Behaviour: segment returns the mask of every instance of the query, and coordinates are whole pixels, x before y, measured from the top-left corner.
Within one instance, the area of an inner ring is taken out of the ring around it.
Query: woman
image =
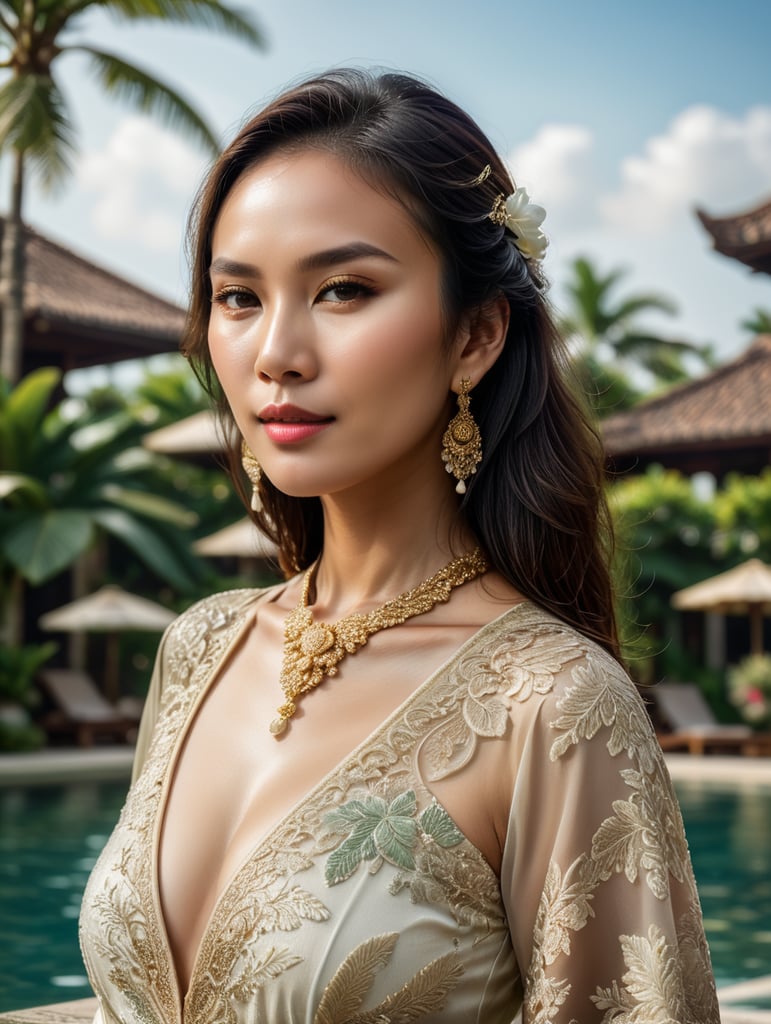
[[[217,594],[183,614],[164,636],[140,734],[134,783],[122,818],[89,882],[81,922],[83,952],[105,1023],[128,1022],[509,1022],[523,1006],[524,1021],[718,1021],[714,990],[680,815],[642,704],[620,666],[607,561],[608,536],[600,449],[566,383],[537,262],[545,246],[541,218],[474,123],[453,104],[410,77],[337,70],[282,95],[247,125],[218,161],[200,194],[194,223],[193,290],[185,351],[237,428],[230,451],[250,477],[254,519],[278,541],[288,580],[273,589]]]

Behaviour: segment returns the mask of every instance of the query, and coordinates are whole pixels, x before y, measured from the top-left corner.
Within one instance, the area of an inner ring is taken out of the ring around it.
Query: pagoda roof
[[[86,366],[177,351],[185,320],[185,312],[174,304],[84,258],[66,247],[25,226],[25,270],[24,307],[25,324],[24,359],[26,371],[37,365],[58,364],[66,370]],[[5,221],[0,217],[0,238]]]
[[[702,210],[697,209],[696,214],[713,239],[713,245],[715,250],[728,257],[736,259],[758,272],[771,274],[771,199],[768,202],[745,212],[730,217],[718,218],[712,217]]]
[[[760,335],[742,355],[698,379],[676,386],[665,394],[645,401],[627,411],[608,417],[602,424],[602,433],[609,458],[617,469],[642,468],[652,462],[660,462],[687,472],[708,471],[720,476],[731,469],[754,473],[771,463],[771,335]]]

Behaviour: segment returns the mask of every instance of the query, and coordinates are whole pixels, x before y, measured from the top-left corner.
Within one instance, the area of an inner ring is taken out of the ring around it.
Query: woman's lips
[[[333,421],[333,417],[324,417],[317,414],[292,405],[270,405],[261,410],[259,417],[266,434],[272,441],[282,444],[288,444],[301,442],[325,429]]]
[[[288,421],[270,420],[263,422],[263,427],[268,438],[277,443],[288,444],[300,442],[322,431],[331,424],[332,420],[306,421]]]

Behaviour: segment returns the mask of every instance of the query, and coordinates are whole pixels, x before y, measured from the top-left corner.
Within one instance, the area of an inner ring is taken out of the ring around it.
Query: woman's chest
[[[281,647],[267,622],[245,639],[192,709],[170,758],[159,838],[159,889],[164,918],[181,982],[189,981],[199,945],[215,905],[239,869],[261,841],[310,792],[409,698],[437,665],[437,631],[415,631],[409,651],[401,644],[376,643],[361,657],[344,661],[338,674],[304,697],[286,733],[277,740],[267,728],[282,697],[278,682],[281,666]]]

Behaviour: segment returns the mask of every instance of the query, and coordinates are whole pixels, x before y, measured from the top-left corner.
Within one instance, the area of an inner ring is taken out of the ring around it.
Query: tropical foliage
[[[653,466],[646,473],[621,480],[609,486],[609,496],[618,534],[616,574],[620,617],[626,656],[636,677],[645,683],[663,675],[703,682],[714,703],[722,708],[723,681],[704,669],[700,655],[694,659],[680,641],[680,615],[670,607],[672,593],[731,568],[752,556],[771,563],[771,468],[758,476],[730,475],[709,499],[700,495],[692,480],[676,472]]]
[[[652,467],[647,473],[626,478],[610,486],[609,496],[618,537],[616,574],[622,635],[627,655],[637,676],[647,681],[656,666],[666,662],[671,651],[675,615],[670,606],[671,594],[716,572],[711,550],[716,518],[712,504],[698,497],[690,480],[673,471]]]
[[[5,599],[18,600],[18,579],[37,585],[68,568],[102,536],[111,535],[158,578],[183,591],[194,587],[204,568],[192,554],[180,528],[190,529],[199,520],[196,512],[164,495],[163,475],[157,459],[137,445],[137,424],[126,411],[92,421],[81,409],[70,415],[67,402],[51,403],[61,377],[57,369],[41,369],[27,376],[15,389],[0,381],[0,576]]]
[[[8,74],[0,89],[0,153],[10,153],[13,165],[10,209],[4,229],[0,277],[4,284],[1,374],[14,383],[19,377],[23,323],[22,302],[24,272],[21,225],[26,169],[30,164],[45,188],[56,187],[67,175],[75,148],[74,121],[57,75],[62,62],[70,53],[83,56],[104,93],[158,118],[215,154],[219,148],[216,137],[201,116],[179,92],[143,68],[74,36],[92,10],[104,11],[125,22],[148,21],[198,27],[211,32],[224,32],[252,46],[262,46],[262,36],[253,19],[219,0],[0,0],[0,52],[5,51],[0,65]]]
[[[567,310],[560,322],[562,332],[568,343],[579,382],[600,416],[627,409],[650,390],[689,378],[688,358],[700,364],[709,363],[711,356],[709,349],[681,340],[661,336],[642,325],[639,318],[651,313],[674,315],[677,307],[668,298],[655,294],[635,294],[616,299],[617,286],[626,272],[616,268],[603,276],[586,257],[574,260],[567,285],[568,301]]]
[[[758,476],[745,476],[730,473],[715,497],[716,534],[713,545],[716,554],[725,560],[728,566],[736,564],[749,557],[756,557],[771,564],[771,466]]]
[[[0,751],[36,749],[44,743],[45,735],[41,729],[32,722],[30,712],[35,710],[38,694],[33,685],[35,675],[41,666],[52,657],[58,646],[50,642],[39,646],[8,646],[0,644]]]

